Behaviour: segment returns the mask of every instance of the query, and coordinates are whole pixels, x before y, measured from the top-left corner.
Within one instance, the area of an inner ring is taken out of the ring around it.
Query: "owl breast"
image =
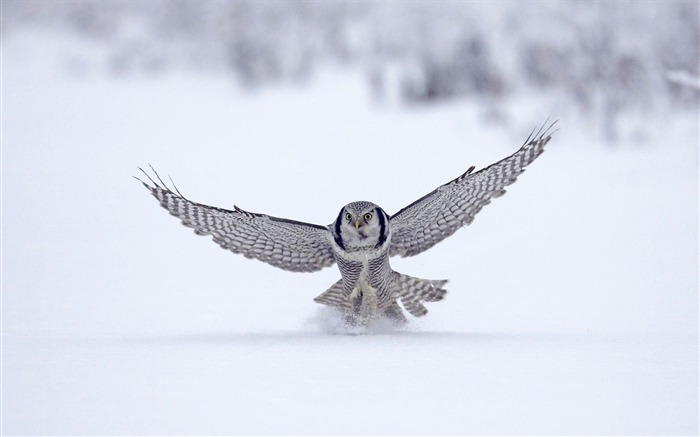
[[[388,251],[359,251],[345,252],[336,256],[336,260],[342,277],[343,285],[346,294],[356,308],[373,313],[392,304],[396,297],[392,291],[391,283],[393,271],[389,263]]]

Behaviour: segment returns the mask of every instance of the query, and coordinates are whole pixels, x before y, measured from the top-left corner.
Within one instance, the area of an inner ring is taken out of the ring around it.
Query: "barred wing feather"
[[[245,211],[235,206],[233,211],[197,203],[184,198],[177,189],[173,192],[158,178],[160,185],[144,172],[152,184],[141,181],[162,206],[181,220],[184,225],[194,229],[197,235],[211,235],[214,241],[223,248],[267,263],[285,270],[301,272],[312,272],[333,265],[335,261],[327,227],[284,219]]]
[[[463,226],[470,224],[478,212],[493,199],[505,194],[505,187],[515,182],[524,169],[543,152],[552,135],[550,131],[555,122],[547,128],[542,127],[537,133],[533,131],[520,149],[510,156],[473,174],[474,166],[470,167],[464,174],[445,184],[393,215],[390,220],[392,232],[390,254],[406,257],[418,254],[430,248],[454,233]]]

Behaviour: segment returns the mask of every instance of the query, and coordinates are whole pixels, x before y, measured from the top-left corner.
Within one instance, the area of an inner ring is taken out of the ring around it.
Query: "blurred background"
[[[2,434],[144,434],[369,434],[698,435],[699,59],[700,22],[698,1],[166,1],[2,0]],[[545,151],[506,193],[479,213],[473,224],[418,257],[391,259],[393,269],[417,277],[449,280],[447,297],[403,330],[348,337],[312,299],[340,278],[335,266],[313,274],[294,274],[221,250],[207,238],[197,237],[165,212],[134,177],[150,164],[192,200],[225,208],[233,207],[324,225],[333,221],[342,205],[355,200],[371,200],[392,214],[474,165],[480,169],[511,154],[549,117],[559,128]]]
[[[360,71],[366,88],[377,105],[422,106],[461,100],[476,101],[486,119],[507,125],[511,120],[505,103],[517,97],[546,97],[558,116],[587,120],[599,140],[614,144],[622,140],[644,141],[650,127],[644,121],[672,111],[696,110],[698,98],[698,67],[699,47],[698,2],[685,0],[653,1],[616,1],[500,2],[455,1],[407,2],[301,1],[80,1],[4,1],[3,35],[4,39],[29,31],[68,36],[91,43],[92,51],[79,46],[65,52],[61,67],[76,78],[102,74],[117,77],[158,76],[173,70],[195,70],[224,73],[243,88],[258,89],[275,85],[304,87],[327,65]]]

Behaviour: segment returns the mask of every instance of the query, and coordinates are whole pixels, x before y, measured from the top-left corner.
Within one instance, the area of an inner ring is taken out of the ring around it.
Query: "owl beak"
[[[356,218],[355,223],[355,228],[358,229],[359,229],[359,218]]]

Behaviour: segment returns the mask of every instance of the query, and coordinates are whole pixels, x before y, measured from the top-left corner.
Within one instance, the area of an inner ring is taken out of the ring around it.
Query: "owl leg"
[[[349,296],[349,301],[351,304],[351,309],[346,312],[345,321],[349,327],[367,326],[372,315],[365,298],[365,294],[362,289],[357,289]]]
[[[367,300],[364,292],[358,288],[348,295],[343,286],[342,278],[334,284],[326,291],[314,299],[315,302],[337,308],[342,312],[345,324],[350,327],[361,327],[367,325],[372,315],[372,307],[367,305]]]

